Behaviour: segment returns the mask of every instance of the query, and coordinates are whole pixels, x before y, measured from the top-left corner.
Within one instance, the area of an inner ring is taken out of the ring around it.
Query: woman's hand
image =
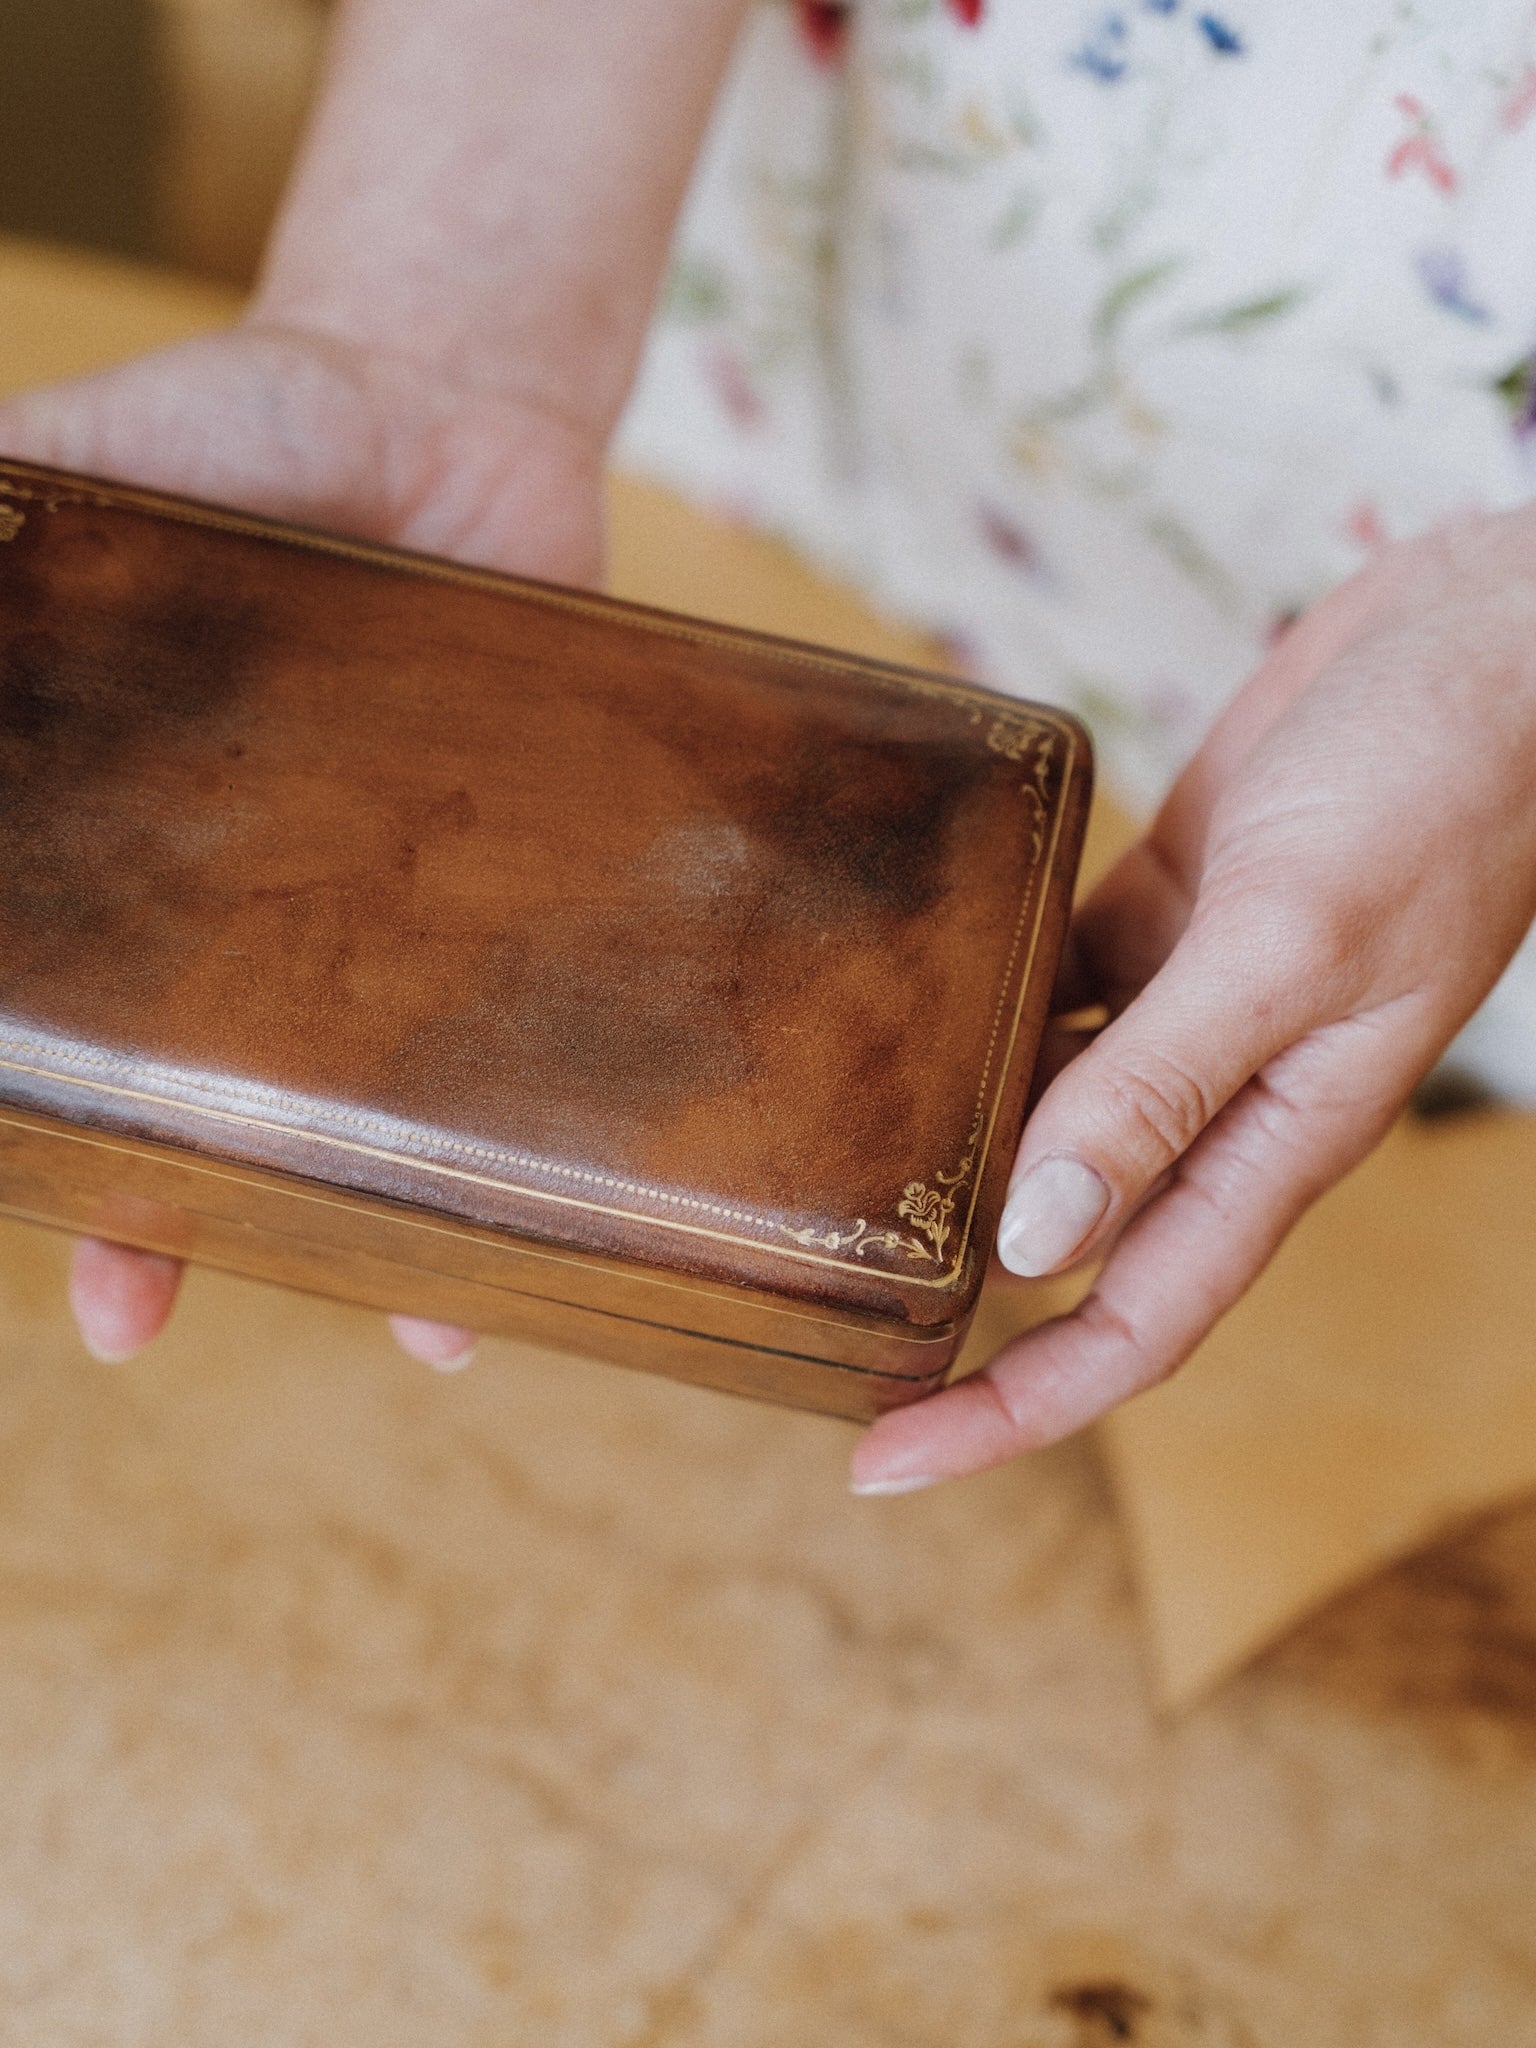
[[[593,581],[599,572],[601,456],[630,384],[687,175],[747,0],[488,0],[341,0],[319,102],[270,248],[252,316],[232,331],[0,407],[0,451],[568,584]],[[180,1272],[173,1261],[89,1241],[78,1251],[70,1293],[86,1343],[101,1356],[125,1357],[154,1335],[170,1312]],[[463,1362],[474,1342],[469,1332],[396,1317],[395,1332],[414,1354],[437,1366]]]
[[[454,390],[416,362],[292,327],[252,322],[81,382],[29,394],[0,408],[0,447],[20,457],[178,492],[326,528],[566,583],[593,583],[600,576],[602,433],[542,404],[533,393]],[[69,1295],[84,1342],[102,1358],[125,1359],[155,1336],[171,1314],[182,1268],[173,1260],[88,1238],[76,1248]],[[391,1323],[403,1347],[426,1363],[445,1368],[468,1360],[474,1336],[454,1327],[397,1316]]]
[[[1255,1279],[1303,1211],[1371,1149],[1502,971],[1536,915],[1536,511],[1474,519],[1388,551],[1294,626],[1223,715],[1146,836],[1095,891],[1076,921],[1067,1001],[1104,1000],[1114,1021],[1046,1090],[1025,1131],[997,1246],[1012,1272],[1035,1277],[1102,1255],[1103,1272],[1079,1308],[1008,1345],[979,1375],[877,1423],[854,1452],[855,1490],[892,1493],[976,1471],[1064,1436],[1174,1371]]]

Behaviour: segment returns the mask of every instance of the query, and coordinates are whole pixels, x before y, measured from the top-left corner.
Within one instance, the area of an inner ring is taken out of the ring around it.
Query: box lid
[[[1070,718],[928,676],[10,463],[0,470],[0,1099],[401,1201],[602,1258],[674,1269],[906,1325],[945,1326],[968,1308],[985,1261],[1065,913],[1061,871],[1074,863],[1089,770],[1085,737]]]

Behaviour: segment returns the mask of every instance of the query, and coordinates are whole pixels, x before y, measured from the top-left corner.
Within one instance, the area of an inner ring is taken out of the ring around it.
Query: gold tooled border
[[[491,1227],[472,1223],[439,1223],[385,1197],[358,1190],[357,1200],[379,1206],[382,1216],[368,1209],[369,1220],[473,1245],[494,1255],[610,1274],[622,1281],[732,1305],[739,1305],[740,1293],[702,1280],[679,1280],[631,1263],[615,1264],[609,1257],[492,1234]],[[69,1126],[46,1134],[56,1141],[114,1153],[270,1195],[358,1215],[357,1201],[300,1185],[282,1169],[262,1167],[240,1171],[231,1165],[214,1164],[179,1151],[164,1140],[135,1142],[110,1133]],[[868,1318],[817,1313],[771,1297],[757,1305],[764,1314],[864,1336],[877,1334],[880,1341],[931,1349],[944,1340],[942,1327],[910,1334],[882,1322],[876,1327]],[[36,1135],[39,1122],[59,1121],[44,1114],[0,1103],[0,1127]],[[433,1267],[415,1268],[447,1279],[468,1278],[472,1284],[495,1285]],[[538,1295],[530,1297],[558,1303],[563,1297]]]
[[[784,660],[877,680],[969,710],[976,723],[994,706],[997,719],[1029,719],[1061,735],[1067,746],[1048,844],[1028,877],[989,1040],[990,1063],[1030,905],[1035,913],[1017,983],[1017,994],[993,1098],[971,1176],[971,1194],[951,1267],[934,1277],[903,1273],[670,1218],[511,1183],[405,1153],[106,1083],[0,1058],[1,1068],[187,1114],[267,1131],[518,1196],[729,1244],[799,1264],[866,1273],[894,1285],[937,1291],[952,1289],[962,1273],[1041,931],[1054,860],[1077,768],[1077,728],[1045,707],[1008,700],[937,676],[730,627],[701,622],[623,600],[582,594],[554,585],[201,504],[196,501],[91,479],[86,486],[70,475],[0,457],[0,494],[53,511],[68,504],[137,510],[180,523],[303,547],[321,553],[498,593],[520,590],[579,616],[609,618],[618,612],[644,628],[690,644],[739,650],[768,645]],[[778,1220],[762,1217],[764,1228],[781,1228]]]

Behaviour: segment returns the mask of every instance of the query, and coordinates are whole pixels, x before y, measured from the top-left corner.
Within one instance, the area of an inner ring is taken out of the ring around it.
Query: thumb
[[[1047,1088],[1026,1127],[997,1238],[1002,1265],[1022,1277],[1040,1277],[1088,1255],[1133,1212],[1229,1101],[1266,1063],[1310,1028],[1318,1003],[1315,953],[1290,933],[1284,904],[1248,900],[1240,912],[1198,910],[1164,964],[1138,996]]]

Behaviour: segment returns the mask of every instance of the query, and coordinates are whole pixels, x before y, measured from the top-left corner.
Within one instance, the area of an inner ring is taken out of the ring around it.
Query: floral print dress
[[[997,687],[1071,705],[1093,726],[1108,777],[1135,803],[1154,800],[1285,622],[1359,567],[1375,547],[1471,508],[1512,508],[1536,489],[1536,8],[1521,0],[1139,0],[1108,8],[1055,0],[765,0],[749,22],[680,222],[669,283],[620,444],[629,464],[786,537],[896,613],[948,637],[971,672]],[[1457,1051],[1508,1093],[1536,1102],[1536,947],[1529,945]]]

